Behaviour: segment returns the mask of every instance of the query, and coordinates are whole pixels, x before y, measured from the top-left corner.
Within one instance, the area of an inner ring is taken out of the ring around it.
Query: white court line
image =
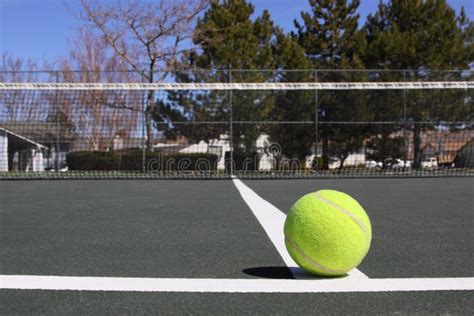
[[[242,182],[238,179],[234,178],[233,181],[240,193],[242,197],[249,207],[265,231],[294,277],[297,279],[314,278],[298,267],[287,251],[284,240],[283,228],[286,216],[283,212],[262,198]],[[368,279],[366,275],[357,269],[353,269],[348,274],[349,278]]]
[[[474,278],[411,278],[389,279],[357,279],[349,277],[334,279],[293,280],[245,279],[188,279],[156,278],[128,278],[94,277],[46,276],[12,275],[0,275],[0,289],[58,290],[89,291],[126,291],[149,292],[197,292],[220,293],[329,293],[352,292],[376,292],[399,291],[434,291],[457,290],[474,290]]]

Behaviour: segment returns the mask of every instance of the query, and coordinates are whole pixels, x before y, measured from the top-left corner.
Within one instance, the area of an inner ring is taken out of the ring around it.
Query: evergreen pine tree
[[[444,72],[439,70],[450,69],[466,69],[473,61],[472,25],[462,9],[460,16],[456,16],[455,11],[449,6],[445,0],[392,0],[388,2],[380,2],[377,13],[369,16],[365,26],[367,43],[365,58],[366,64],[370,67],[385,69],[404,69],[403,75],[399,80],[461,80],[462,72]],[[456,120],[464,117],[469,110],[469,106],[459,91],[406,91],[406,118],[413,135],[414,168],[420,167],[422,158],[421,137],[422,132],[438,125],[445,121]],[[401,95],[398,103],[385,103],[385,113],[396,111],[396,107],[401,110]]]
[[[361,59],[365,45],[363,33],[359,30],[358,25],[359,16],[356,11],[361,1],[357,0],[350,1],[344,0],[310,0],[311,12],[301,12],[302,23],[295,21],[297,31],[294,35],[305,50],[314,67],[323,71],[318,72],[318,80],[325,81],[366,81],[366,75],[361,72],[334,72],[329,70],[342,69],[362,69],[364,65]],[[322,169],[329,169],[330,156],[339,159],[341,169],[349,154],[358,150],[362,147],[366,127],[346,124],[325,124],[319,126],[319,131],[322,142]],[[340,92],[326,91],[319,94],[318,115],[320,122],[337,121],[363,120],[366,114],[363,93],[352,91]]]

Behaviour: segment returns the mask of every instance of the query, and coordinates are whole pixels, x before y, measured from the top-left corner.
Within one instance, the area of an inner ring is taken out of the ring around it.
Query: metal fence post
[[[313,161],[312,164],[316,163],[316,169],[320,168],[319,167],[318,154],[318,147],[319,139],[318,135],[319,131],[319,118],[318,114],[319,104],[319,92],[316,88],[315,93],[315,112],[314,116],[315,126],[315,143],[314,154],[315,156]],[[316,70],[314,74],[315,74],[315,82],[318,82],[318,71]]]
[[[56,168],[56,172],[60,173],[60,160],[59,162],[60,156],[59,158],[60,150],[60,113],[59,96],[59,92],[57,89],[55,93],[56,113],[56,147],[56,155],[55,160]],[[60,72],[56,71],[56,79],[56,83],[59,83],[59,73]]]
[[[229,120],[230,124],[229,128],[230,128],[229,132],[229,136],[230,156],[230,175],[233,176],[234,174],[234,157],[233,136],[233,90],[229,90]],[[229,83],[232,83],[233,79],[232,78],[232,70],[229,69]]]
[[[142,137],[141,135],[142,143],[142,173],[146,173],[146,139],[145,141],[146,135],[146,97],[147,91],[145,90],[141,92],[142,106]],[[144,74],[142,71],[141,76],[141,80],[143,84],[144,82]]]
[[[408,155],[408,147],[406,130],[407,128],[407,114],[406,93],[406,89],[402,89],[403,107],[403,143],[404,167],[405,168],[407,163]],[[403,80],[404,84],[406,81],[406,75],[405,70],[402,70]]]

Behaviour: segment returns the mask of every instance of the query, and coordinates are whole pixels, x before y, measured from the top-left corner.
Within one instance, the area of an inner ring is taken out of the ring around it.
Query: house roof
[[[59,133],[58,133],[56,123],[54,122],[24,121],[26,122],[0,122],[0,127],[27,138],[35,142],[40,143],[49,143],[56,140],[58,134],[59,134],[59,140],[62,142],[71,142],[75,137],[74,132],[67,128],[63,125],[59,127]]]
[[[463,151],[471,146],[474,145],[474,137],[472,138],[462,146],[459,150],[459,152]]]
[[[46,149],[48,148],[28,138],[14,132],[2,127],[0,127],[0,131],[3,131],[8,134],[12,136],[12,137],[20,142],[27,143],[31,145],[33,145],[39,148]]]
[[[440,142],[435,142],[425,143],[422,149],[425,149],[429,147],[433,148],[435,150],[441,149],[442,152],[457,152],[467,143],[466,140],[455,141],[449,142],[445,142],[444,140],[440,140]]]

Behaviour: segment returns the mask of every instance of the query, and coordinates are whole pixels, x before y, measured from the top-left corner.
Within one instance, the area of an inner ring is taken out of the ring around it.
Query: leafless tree
[[[41,108],[40,95],[31,91],[23,90],[8,90],[0,92],[0,121],[7,123],[24,122],[41,119],[47,113],[47,109]],[[25,60],[19,57],[14,57],[5,52],[1,55],[0,66],[0,82],[11,82],[15,83],[40,81],[39,75],[36,64],[30,60]]]
[[[210,0],[158,0],[153,2],[142,0],[118,0],[112,3],[105,4],[95,0],[79,0],[82,6],[81,17],[105,42],[129,67],[141,75],[144,82],[150,83],[162,81],[166,78],[169,70],[177,65],[181,56],[193,49],[191,39],[194,32],[197,17],[207,6]],[[149,151],[153,150],[153,131],[152,114],[155,98],[155,91],[148,91],[146,95],[145,108],[145,115],[147,139],[147,147]]]
[[[96,150],[110,146],[115,136],[119,135],[123,138],[129,138],[136,131],[140,116],[143,111],[143,100],[137,92],[115,91],[59,91],[53,98],[59,106],[61,125],[74,124],[75,131],[79,136],[86,139],[91,149]],[[102,38],[96,36],[90,31],[85,28],[81,28],[71,47],[70,57],[61,59],[57,62],[61,70],[59,79],[68,82],[128,82],[135,81],[137,77],[133,72],[126,71],[128,65],[111,50]]]

